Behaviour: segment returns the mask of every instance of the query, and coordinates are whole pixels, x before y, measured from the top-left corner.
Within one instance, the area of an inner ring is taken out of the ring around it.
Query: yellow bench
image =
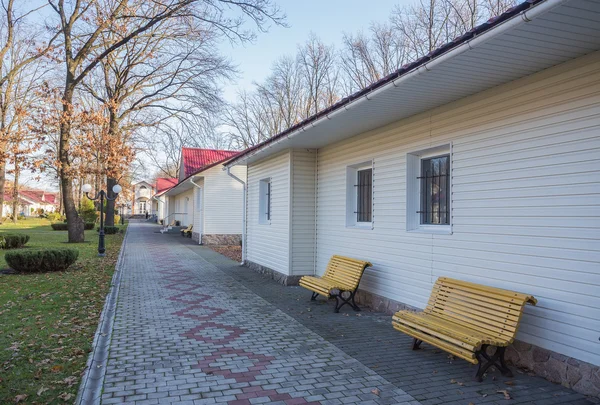
[[[413,337],[413,350],[417,350],[423,341],[474,364],[479,364],[475,379],[481,382],[485,372],[494,364],[503,375],[511,377],[512,373],[505,364],[504,355],[506,347],[513,342],[515,337],[525,304],[535,305],[537,301],[533,296],[444,277],[439,277],[435,284],[427,306],[423,312],[401,311],[394,314],[392,322],[394,328]],[[486,352],[489,345],[496,348],[492,356]]]
[[[191,237],[192,233],[193,226],[191,223],[186,229],[182,229],[181,231],[181,235]]]
[[[356,290],[365,269],[373,264],[364,261],[337,255],[331,257],[324,275],[321,277],[305,276],[300,279],[299,285],[314,292],[310,300],[315,300],[319,294],[327,298],[336,298],[336,306],[334,310],[337,313],[343,305],[347,304],[351,305],[354,310],[360,311],[354,300]]]

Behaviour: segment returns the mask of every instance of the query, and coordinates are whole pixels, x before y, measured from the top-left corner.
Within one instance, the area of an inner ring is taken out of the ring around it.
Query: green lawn
[[[79,257],[76,263],[66,272],[23,275],[0,275],[0,403],[57,403],[70,403],[74,401],[100,315],[124,234],[106,235],[107,256],[103,258],[97,257],[97,234],[95,230],[86,231],[86,239],[90,243],[76,244],[66,244],[67,231],[52,231],[47,220],[27,219],[16,224],[8,223],[0,225],[0,233],[22,232],[31,236],[26,248],[59,247],[71,247],[79,250]],[[0,249],[0,270],[7,267],[4,257],[5,251]]]

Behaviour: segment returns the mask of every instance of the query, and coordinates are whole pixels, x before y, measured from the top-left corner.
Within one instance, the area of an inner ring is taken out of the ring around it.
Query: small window
[[[449,191],[450,187],[449,164],[450,158],[448,154],[436,157],[421,159],[421,174],[419,177],[420,181],[421,199],[419,215],[421,224],[434,225],[448,225],[450,216],[449,209]]]
[[[271,198],[272,194],[271,179],[267,177],[267,179],[260,180],[259,189],[259,223],[264,224],[269,224],[271,220]]]
[[[406,231],[431,233],[452,234],[452,161],[451,145],[443,145],[407,154],[406,167]]]
[[[372,167],[367,169],[357,170],[357,184],[355,185],[356,189],[357,203],[356,202],[357,211],[355,212],[357,217],[356,221],[359,223],[371,222],[372,211]]]
[[[346,213],[346,226],[352,227],[372,229],[373,223],[373,162],[371,161],[347,167],[347,190]]]

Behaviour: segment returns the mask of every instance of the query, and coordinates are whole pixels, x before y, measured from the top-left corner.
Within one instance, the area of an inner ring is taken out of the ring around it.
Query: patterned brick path
[[[173,236],[159,234],[156,226],[143,223],[132,223],[128,232],[119,297],[101,404],[125,403],[144,404],[229,404],[236,405],[269,403],[282,405],[305,404],[419,404],[414,398],[257,295],[182,244],[173,241]]]

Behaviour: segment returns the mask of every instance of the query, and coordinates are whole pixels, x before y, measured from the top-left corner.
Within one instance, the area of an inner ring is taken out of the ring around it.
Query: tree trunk
[[[105,226],[114,226],[115,205],[115,201],[109,199],[115,197],[115,193],[111,190],[117,183],[116,179],[109,177],[107,179],[107,190],[106,190],[108,198],[107,197],[106,207],[105,214],[106,212],[105,221]]]
[[[6,172],[6,161],[7,160],[3,159],[0,162],[0,223],[1,225],[3,221],[4,209],[4,202],[5,204],[4,197],[5,190]]]
[[[15,162],[13,192],[13,202],[12,206],[13,214],[13,223],[17,223],[18,219],[18,215],[17,210],[18,212],[19,189],[19,185],[20,169],[18,165],[19,163],[17,158],[15,158]]]
[[[60,172],[60,178],[63,203],[67,221],[68,235],[68,243],[79,243],[84,242],[84,221],[79,217],[73,197],[73,174],[71,170],[69,155],[69,149],[71,125],[70,117],[72,108],[73,94],[74,89],[69,79],[71,75],[68,71],[67,76],[67,82],[65,92],[63,96],[63,112],[64,116],[60,125],[60,141],[59,150]]]

